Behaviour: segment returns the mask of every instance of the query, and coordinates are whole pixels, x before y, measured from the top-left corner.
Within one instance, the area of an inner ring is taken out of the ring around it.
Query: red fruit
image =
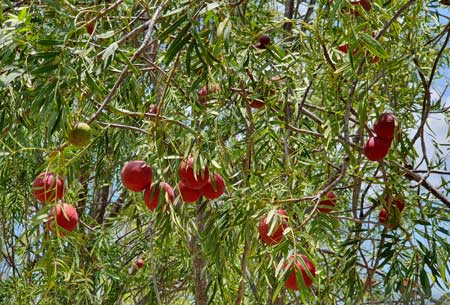
[[[34,181],[32,187],[33,193],[36,199],[43,203],[48,202],[52,202],[58,199],[62,199],[64,194],[64,182],[62,178],[50,172],[44,172],[37,176]]]
[[[367,11],[371,10],[371,5],[369,1],[367,0],[359,0],[357,1],[351,1],[351,4],[354,5],[361,5],[365,11]]]
[[[221,91],[220,85],[216,84],[216,85],[209,86],[209,91],[206,85],[199,90],[199,100],[201,104],[206,104],[209,98],[208,97],[209,94],[213,94],[218,93]]]
[[[325,197],[325,199],[321,200],[319,203],[318,210],[323,213],[328,213],[332,211],[336,204],[336,196],[334,192],[328,192]]]
[[[264,107],[265,106],[265,102],[264,101],[253,99],[255,100],[251,100],[251,103],[250,101],[249,105],[251,108],[259,109]]]
[[[186,186],[183,182],[179,182],[178,184],[178,188],[183,202],[187,203],[191,203],[195,202],[200,199],[201,195],[201,194],[200,190],[198,190],[192,189]]]
[[[144,266],[144,259],[142,258],[138,258],[136,261],[136,266],[139,270],[140,269]]]
[[[88,34],[92,35],[94,31],[95,27],[95,23],[93,22],[89,22],[91,23],[86,23],[86,30]]]
[[[215,191],[213,184],[209,178],[207,182],[200,191],[201,194],[208,199],[214,199],[218,198],[224,193],[225,189],[225,182],[222,176],[216,173],[214,174],[215,186]]]
[[[344,53],[348,53],[349,44],[348,46],[348,44],[345,44],[338,46],[338,50]]]
[[[379,222],[385,224],[387,222],[388,218],[388,213],[386,209],[384,208],[382,209],[381,209],[378,216]]]
[[[300,270],[305,285],[308,289],[311,286],[315,277],[315,266],[305,255],[301,255],[300,259],[293,256],[290,257],[288,262],[285,262],[283,268],[286,268],[291,263],[290,270],[291,268],[290,274],[288,278],[285,283],[285,287],[295,291],[299,290],[297,283],[297,274]],[[303,264],[302,262],[303,259]]]
[[[156,115],[158,113],[158,109],[157,105],[151,104],[153,105],[150,105],[147,111],[147,113],[150,113]]]
[[[192,189],[199,190],[208,182],[209,178],[209,172],[206,166],[202,174],[199,168],[195,176],[194,173],[194,160],[192,157],[187,160],[182,160],[179,170],[179,174],[182,181],[187,187]]]
[[[395,128],[395,122],[396,120],[395,116],[391,113],[382,113],[379,117],[377,121],[375,122],[374,127],[373,126],[375,132],[379,138],[388,139],[393,139]]]
[[[255,46],[260,49],[265,49],[271,42],[271,41],[270,37],[266,35],[261,35],[258,40],[258,44]]]
[[[374,161],[380,161],[384,159],[388,152],[391,144],[391,141],[382,139],[383,138],[375,137],[371,137],[366,144],[364,148],[364,153],[369,160]]]
[[[158,184],[158,185],[155,190],[155,183],[151,184],[151,186],[146,188],[144,194],[144,201],[148,208],[152,211],[153,211],[157,208],[159,200],[159,195],[162,188],[167,194],[170,201],[170,202],[174,203],[174,192],[171,186],[164,182],[162,182]]]
[[[143,191],[146,187],[150,185],[152,180],[152,170],[145,161],[137,160],[133,161],[126,162],[121,172],[121,178],[124,186],[128,189],[134,192],[138,192]]]
[[[53,231],[55,230],[53,222],[56,217],[56,222],[58,226],[68,231],[72,232],[76,228],[78,221],[78,214],[76,210],[73,206],[69,204],[64,203],[62,204],[58,204],[51,210],[50,214],[50,218],[48,222],[48,227]],[[61,236],[65,236],[64,232],[60,231],[59,234]]]
[[[279,219],[273,219],[269,222],[267,222],[267,216],[265,216],[260,220],[258,229],[261,238],[263,242],[267,245],[275,245],[280,243],[283,237],[284,230],[288,227],[287,220],[288,216],[285,210],[281,209],[277,211],[278,215],[273,216]],[[270,236],[269,233],[272,221],[278,221]]]
[[[370,63],[372,64],[376,64],[376,63],[380,62],[380,58],[377,56],[373,56],[371,59]]]

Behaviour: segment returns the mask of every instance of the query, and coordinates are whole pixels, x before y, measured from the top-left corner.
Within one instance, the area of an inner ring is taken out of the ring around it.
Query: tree
[[[449,57],[450,24],[440,1],[314,1],[175,1],[163,0],[141,1],[119,0],[113,1],[3,1],[0,23],[0,146],[0,251],[0,304],[281,304],[420,304],[435,291],[449,289],[450,268],[448,158],[447,143],[439,143],[430,125],[434,115],[439,115],[443,127],[448,128],[448,105],[444,104]],[[79,219],[74,232],[47,228],[57,199],[43,205],[33,197],[32,182],[42,172],[53,172],[64,179],[65,189],[62,201],[76,207]],[[199,199],[195,204],[182,203],[178,188],[180,163],[192,155],[195,171],[206,166],[212,178],[215,172],[224,177],[227,192],[216,200]],[[159,208],[151,212],[144,204],[143,192],[132,192],[123,186],[120,173],[126,161],[143,160],[153,169],[153,183],[166,182],[175,188],[175,202],[169,205],[167,196],[159,196]],[[374,133],[373,125],[383,112],[395,114],[395,137],[389,142],[388,155],[379,162],[366,159],[363,146]],[[306,256],[317,269],[310,288],[306,288],[300,271],[294,279],[301,291],[297,292],[285,288],[285,282],[291,274],[286,264],[292,255]],[[277,209],[284,209],[289,216],[279,245],[265,245],[258,234],[258,224],[265,214],[270,224],[269,234],[276,230]],[[78,146],[70,144],[68,137],[77,121],[90,125],[91,137]],[[337,196],[330,213],[319,212],[319,205],[329,191]],[[377,215],[384,208],[388,212],[383,225]],[[395,200],[403,200],[406,206],[402,212]]]

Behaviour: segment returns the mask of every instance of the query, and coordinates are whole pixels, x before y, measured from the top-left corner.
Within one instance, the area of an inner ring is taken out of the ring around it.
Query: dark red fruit
[[[158,113],[158,109],[157,105],[151,104],[153,105],[150,105],[147,111],[147,113],[150,113],[156,115]]]
[[[121,172],[121,178],[124,186],[128,189],[134,192],[139,192],[143,191],[146,187],[150,185],[152,180],[152,170],[145,161],[139,160],[132,161],[126,162]]]
[[[144,259],[142,258],[138,258],[136,261],[136,266],[139,270],[140,269],[144,266]]]
[[[382,209],[381,209],[378,216],[379,222],[385,224],[387,222],[388,218],[388,213],[386,209],[384,208]]]
[[[380,62],[380,58],[377,56],[373,56],[370,61],[371,64],[378,64],[376,63]]]
[[[285,287],[295,291],[299,290],[297,282],[297,274],[300,270],[306,288],[310,288],[312,284],[315,277],[315,267],[313,263],[304,255],[300,255],[300,258],[295,256],[291,256],[288,261],[284,263],[284,268],[286,268],[290,265],[290,274],[288,278],[285,283]]]
[[[265,106],[265,102],[260,100],[254,99],[250,101],[249,106],[252,108],[259,109],[264,107]]]
[[[327,193],[324,199],[319,202],[318,210],[323,213],[327,213],[331,212],[334,208],[336,204],[336,197],[335,193],[331,191]]]
[[[51,210],[50,214],[50,218],[48,222],[48,226],[50,230],[55,231],[54,224],[54,218],[58,226],[68,231],[72,232],[76,228],[78,221],[78,214],[76,210],[73,206],[69,204],[64,203],[62,204],[58,204]],[[63,236],[65,235],[63,231],[59,231],[59,236]]]
[[[225,189],[225,182],[222,176],[216,173],[214,175],[215,186],[215,190],[213,184],[209,178],[208,182],[203,187],[200,192],[202,195],[208,199],[214,199],[218,198],[224,193]]]
[[[271,42],[271,41],[270,37],[266,35],[261,35],[258,40],[258,44],[255,46],[260,49],[265,49]]]
[[[89,22],[91,23],[86,23],[86,30],[88,34],[92,35],[94,31],[95,27],[95,23],[93,22]]]
[[[267,222],[267,216],[265,216],[260,220],[258,228],[261,240],[267,245],[275,245],[280,243],[283,237],[283,232],[288,226],[287,222],[288,216],[285,210],[281,209],[277,211],[278,215],[274,215],[279,219],[273,219],[269,222]],[[276,226],[269,237],[269,233],[272,221],[277,221]]]
[[[171,186],[164,182],[162,182],[157,185],[155,183],[151,184],[151,186],[146,188],[144,194],[144,201],[147,207],[152,211],[153,211],[157,208],[159,200],[161,189],[163,189],[167,195],[170,202],[174,203],[174,192]]]
[[[32,187],[33,193],[36,199],[42,203],[55,201],[57,199],[62,199],[64,194],[64,182],[62,178],[50,172],[44,172],[37,176],[34,181]]]
[[[405,203],[403,198],[399,196],[394,196],[392,200],[392,206],[394,206],[394,205],[398,208],[399,212],[401,212],[403,211],[405,207]],[[388,203],[389,199],[389,195],[386,195],[384,199],[385,199],[386,204]]]
[[[201,195],[201,194],[200,190],[192,189],[186,186],[183,182],[179,182],[178,184],[178,188],[183,202],[187,203],[191,203],[195,202],[200,199]]]
[[[388,152],[391,144],[391,140],[385,140],[381,138],[377,137],[371,137],[366,144],[364,148],[364,153],[369,160],[374,161],[380,161],[384,159]]]
[[[378,137],[383,139],[387,139],[389,140],[393,139],[395,128],[395,124],[396,120],[395,116],[391,113],[382,113],[377,120],[374,125],[374,130]]]
[[[187,160],[182,161],[180,166],[179,173],[181,179],[184,184],[189,188],[197,190],[201,189],[209,180],[209,172],[206,166],[203,172],[203,174],[199,168],[197,172],[194,176],[194,160],[192,157]]]
[[[369,1],[367,0],[359,0],[357,1],[351,1],[351,4],[354,5],[361,5],[365,11],[370,11],[371,9],[371,5]]]

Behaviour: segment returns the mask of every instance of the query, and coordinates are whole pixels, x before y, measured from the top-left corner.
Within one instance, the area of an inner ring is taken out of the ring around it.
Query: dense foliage
[[[444,103],[450,22],[444,1],[370,1],[370,8],[346,0],[216,1],[149,0],[145,1],[5,0],[0,9],[0,304],[377,304],[398,301],[417,305],[450,289],[450,206],[448,178],[448,142],[439,142],[431,124],[435,115],[447,131],[450,105]],[[33,197],[32,184],[37,175],[48,170],[64,178],[65,190],[63,201],[76,207],[79,217],[78,227],[64,236],[51,231],[46,224],[56,201],[42,204]],[[145,160],[153,169],[153,182],[168,182],[175,190],[175,203],[168,208],[151,211],[145,206],[142,192],[132,192],[123,187],[120,174],[126,161]],[[207,166],[211,175],[218,173],[225,178],[226,193],[217,199],[188,204],[182,202],[177,186],[181,161],[193,155],[196,169]],[[382,112],[392,112],[397,118],[396,132],[402,130],[401,140],[395,138],[384,161],[368,161],[362,148],[373,133],[373,124]],[[316,275],[309,289],[298,275],[299,293],[284,287],[289,274],[283,264],[294,254],[303,254],[315,265]],[[258,233],[258,223],[265,214],[270,220],[278,209],[285,209],[289,218],[279,245],[264,245]],[[93,132],[87,146],[70,144],[67,138],[75,122],[87,122]],[[331,190],[336,194],[336,205],[330,213],[318,211],[319,200]],[[383,224],[377,216],[383,206],[397,216]],[[392,197],[404,198],[404,211],[392,207]],[[143,258],[142,270],[134,263]]]

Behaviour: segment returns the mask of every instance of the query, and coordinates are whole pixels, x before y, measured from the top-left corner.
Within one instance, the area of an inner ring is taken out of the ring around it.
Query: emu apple
[[[336,197],[335,193],[331,191],[326,194],[325,198],[320,201],[319,203],[318,210],[323,213],[327,213],[331,212],[334,208],[336,204]]]
[[[384,208],[380,210],[378,217],[379,222],[385,224],[387,222],[388,218],[388,213],[386,209]]]
[[[388,152],[391,144],[391,140],[387,140],[377,137],[371,137],[366,144],[364,148],[364,153],[369,160],[374,161],[380,161],[384,159]]]
[[[152,170],[145,161],[139,160],[132,161],[126,162],[121,172],[121,178],[124,186],[128,189],[134,192],[138,192],[143,191],[146,187],[150,185],[152,180]]]
[[[88,145],[90,141],[91,135],[91,130],[90,126],[86,123],[82,122],[78,122],[69,130],[68,137],[68,141],[72,144],[79,147],[83,147]]]
[[[200,192],[202,195],[208,199],[216,199],[218,198],[224,193],[225,189],[225,182],[223,178],[220,174],[215,173],[214,175],[215,187],[210,179],[208,179],[207,183],[202,188]]]
[[[395,127],[395,120],[396,122],[395,116],[391,113],[382,113],[377,120],[374,125],[373,128],[378,137],[384,139],[389,140],[393,139],[394,135]]]
[[[201,195],[201,191],[200,190],[192,189],[187,186],[186,186],[184,182],[179,182],[178,184],[178,188],[183,202],[187,203],[191,203],[195,202],[200,199]]]
[[[164,182],[162,182],[157,185],[154,183],[150,186],[145,189],[144,196],[144,201],[147,207],[152,211],[153,211],[157,208],[161,191],[162,188],[166,193],[170,202],[174,203],[174,192],[171,186]]]
[[[53,231],[55,230],[54,226],[54,222],[55,218],[58,226],[68,231],[72,232],[76,227],[78,223],[78,214],[76,210],[72,205],[65,203],[61,204],[58,204],[51,210],[50,215],[51,215],[48,223],[48,227]],[[65,236],[64,232],[59,232],[59,236]]]
[[[257,99],[254,99],[250,101],[249,106],[252,108],[259,109],[264,107],[265,106],[265,102],[261,100]]]
[[[64,194],[64,182],[62,178],[50,172],[45,172],[38,175],[35,179],[32,186],[34,197],[42,203],[55,201],[57,199],[62,199]]]
[[[267,245],[275,245],[280,243],[283,237],[284,230],[288,227],[287,220],[288,216],[285,210],[281,209],[277,211],[278,215],[274,215],[279,219],[272,219],[269,223],[267,220],[267,216],[265,216],[260,220],[258,228],[261,240]],[[277,221],[274,229],[270,236],[269,233],[272,221]]]
[[[209,178],[209,172],[207,166],[202,173],[200,169],[198,169],[197,173],[194,173],[194,160],[192,157],[187,160],[182,160],[179,170],[179,174],[182,181],[185,186],[191,189],[199,190],[208,182]]]
[[[305,286],[308,288],[310,288],[312,284],[315,277],[315,267],[313,263],[304,255],[300,255],[300,258],[295,256],[291,256],[288,261],[284,263],[284,268],[287,268],[289,264],[291,264],[290,269],[290,274],[288,278],[285,283],[285,287],[295,291],[299,290],[297,282],[297,274],[300,270]]]
[[[199,96],[199,100],[201,104],[206,104],[209,99],[208,95],[211,94],[219,93],[221,90],[220,85],[218,84],[215,85],[210,85],[209,88],[209,90],[207,86],[202,87],[198,92]]]
[[[136,266],[139,270],[140,269],[144,266],[144,259],[142,258],[138,258],[136,261]]]
[[[261,35],[258,40],[258,44],[255,46],[260,49],[265,49],[271,42],[271,40],[269,36],[265,35]]]

